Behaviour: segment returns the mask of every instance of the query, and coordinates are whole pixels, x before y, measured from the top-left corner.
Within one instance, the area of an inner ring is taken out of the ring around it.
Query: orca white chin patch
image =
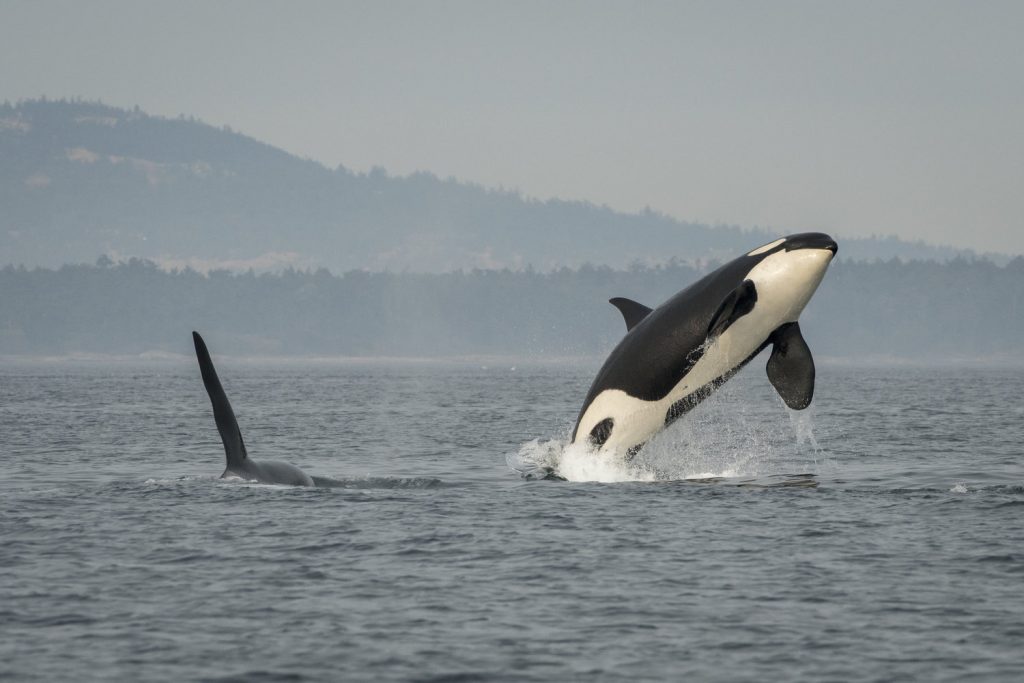
[[[755,311],[764,321],[766,329],[772,330],[782,323],[796,320],[820,284],[833,257],[832,252],[822,249],[803,249],[795,251],[782,251],[769,255],[746,275],[756,285],[759,297]]]
[[[782,244],[787,240],[784,238],[780,238],[774,241],[756,249],[750,252],[748,252],[747,256],[756,256],[768,252]]]

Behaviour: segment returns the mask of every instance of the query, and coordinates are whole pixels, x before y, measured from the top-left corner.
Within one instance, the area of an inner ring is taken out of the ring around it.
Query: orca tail
[[[233,410],[220,382],[206,346],[202,338],[196,331],[192,332],[197,356],[204,384],[212,405],[216,424],[224,446],[228,469],[233,465],[239,465],[247,459],[247,454]]]

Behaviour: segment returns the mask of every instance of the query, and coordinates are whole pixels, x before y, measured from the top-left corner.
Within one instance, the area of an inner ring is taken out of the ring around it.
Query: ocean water
[[[463,681],[1020,680],[1024,673],[1024,373],[1020,368],[875,366],[820,362],[815,402],[809,412],[790,413],[774,394],[757,359],[706,403],[657,438],[629,465],[564,447],[577,411],[600,360],[572,362],[301,362],[238,360],[214,356],[253,458],[290,460],[325,486],[306,489],[221,480],[223,453],[194,359],[187,357],[131,361],[3,362],[0,368],[0,677],[16,680]]]

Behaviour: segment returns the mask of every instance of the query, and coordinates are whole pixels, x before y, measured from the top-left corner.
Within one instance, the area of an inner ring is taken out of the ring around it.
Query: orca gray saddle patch
[[[809,406],[813,397],[815,377],[815,366],[810,350],[802,336],[798,322],[784,324],[774,332],[770,339],[773,349],[766,368],[769,380],[790,409],[801,410]]]
[[[728,294],[719,306],[709,325],[708,332],[709,339],[719,336],[727,330],[736,320],[752,311],[757,301],[757,290],[752,280],[744,280],[741,284]]]

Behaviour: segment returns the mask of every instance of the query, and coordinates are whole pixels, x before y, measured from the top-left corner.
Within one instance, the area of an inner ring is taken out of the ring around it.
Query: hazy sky
[[[521,2],[193,2],[0,0],[0,99],[83,97],[172,117],[182,113],[232,128],[302,156],[362,171],[379,164],[395,175],[423,170],[489,185],[520,189],[530,196],[585,199],[632,212],[648,206],[685,220],[794,230],[821,229],[841,235],[886,234],[995,251],[1024,253],[1024,2]]]

